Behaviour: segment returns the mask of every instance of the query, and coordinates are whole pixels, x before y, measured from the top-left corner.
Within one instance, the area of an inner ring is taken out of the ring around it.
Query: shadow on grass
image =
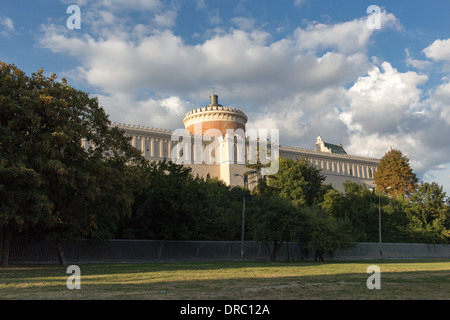
[[[450,300],[450,270],[446,270],[401,272],[381,272],[381,289],[368,289],[367,282],[369,274],[362,272],[308,275],[297,274],[292,276],[259,273],[259,276],[247,276],[236,271],[235,276],[231,278],[222,278],[220,273],[210,275],[208,279],[197,278],[193,273],[182,280],[172,279],[156,279],[152,281],[140,278],[85,278],[81,277],[81,290],[69,290],[66,286],[65,278],[42,279],[40,283],[35,283],[31,280],[27,280],[28,285],[23,285],[24,279],[15,279],[10,287],[0,289],[1,299],[43,299],[48,300],[61,299],[90,300],[240,300],[338,300],[342,299],[349,300],[397,299],[406,300]]]
[[[122,274],[176,271],[197,271],[228,269],[257,268],[299,268],[306,267],[338,265],[360,265],[365,266],[374,265],[383,266],[396,265],[401,264],[406,269],[410,266],[418,264],[448,264],[445,270],[450,270],[450,259],[379,259],[377,260],[331,260],[319,262],[307,261],[278,261],[274,262],[266,261],[197,261],[181,262],[177,261],[171,262],[114,263],[68,263],[66,267],[55,264],[48,264],[14,265],[4,268],[0,268],[0,279],[4,273],[13,273],[18,276],[22,275],[28,278],[47,276],[54,276],[66,274],[66,270],[69,265],[74,264],[80,266],[83,275],[99,275]]]

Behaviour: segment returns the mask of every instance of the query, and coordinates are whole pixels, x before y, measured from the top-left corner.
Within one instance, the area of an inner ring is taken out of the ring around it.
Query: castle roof
[[[341,144],[337,145],[325,142],[324,143],[325,147],[331,150],[331,153],[343,154],[347,154],[345,150],[343,148]]]

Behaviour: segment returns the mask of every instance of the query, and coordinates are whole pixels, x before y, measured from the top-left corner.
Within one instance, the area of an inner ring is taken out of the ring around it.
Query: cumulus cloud
[[[269,35],[263,31],[243,31],[235,28],[228,33],[215,36],[198,45],[189,45],[169,30],[146,36],[134,42],[114,38],[97,40],[89,36],[82,38],[73,38],[61,33],[57,29],[45,28],[45,36],[39,41],[42,45],[54,51],[73,55],[82,61],[79,71],[88,83],[108,93],[113,94],[120,91],[129,91],[150,90],[164,94],[179,94],[187,96],[194,94],[201,88],[211,88],[212,84],[228,88],[223,91],[236,98],[257,103],[280,98],[287,94],[300,90],[320,90],[330,85],[344,84],[363,70],[367,60],[365,55],[357,53],[348,56],[341,53],[328,52],[321,56],[309,54],[301,54],[297,51],[295,42],[280,41],[268,44]]]
[[[391,148],[399,149],[408,157],[414,170],[419,176],[432,169],[438,169],[448,162],[448,156],[450,149],[447,138],[450,134],[450,126],[448,108],[448,103],[450,96],[450,85],[448,81],[441,84],[427,96],[420,87],[428,81],[428,77],[411,71],[403,73],[394,68],[387,62],[383,62],[381,67],[374,66],[365,77],[360,77],[347,92],[348,104],[338,116],[347,127],[349,143],[346,149],[349,153],[380,157]]]
[[[305,29],[299,28],[296,30],[295,35],[299,49],[304,50],[311,50],[315,51],[319,50],[336,49],[343,53],[362,52],[366,51],[369,39],[376,29],[367,28],[367,18],[364,17],[350,21],[333,24],[324,24],[315,22],[311,22]],[[392,28],[399,29],[401,26],[399,21],[393,14],[382,11],[380,14],[382,28]]]
[[[439,39],[435,41],[432,44],[423,50],[427,57],[438,61],[450,61],[450,39],[442,40]]]
[[[450,126],[450,81],[447,77],[443,79],[444,82],[435,88],[432,92],[428,101],[429,108],[433,114],[436,114]]]
[[[450,37],[449,39],[443,40],[439,39],[434,41],[431,45],[424,49],[423,51],[427,57],[427,58],[431,59],[435,61],[442,62],[444,63],[445,71],[450,71]]]
[[[378,132],[390,132],[397,130],[397,126],[413,117],[415,108],[419,107],[422,91],[419,86],[425,83],[429,78],[425,75],[420,75],[415,72],[411,72],[400,73],[387,62],[383,62],[380,68],[375,66],[369,71],[367,76],[360,77],[348,91],[348,95],[351,102],[343,115],[351,113],[351,125],[358,125],[365,133],[370,134]]]
[[[107,111],[110,115],[110,120],[114,122],[141,125],[164,129],[174,129],[183,128],[182,119],[187,112],[195,107],[187,101],[183,100],[176,96],[172,96],[165,98],[157,96],[138,99],[133,95],[124,93],[112,96],[97,94],[100,104],[107,107]],[[152,118],[152,122],[147,120]]]

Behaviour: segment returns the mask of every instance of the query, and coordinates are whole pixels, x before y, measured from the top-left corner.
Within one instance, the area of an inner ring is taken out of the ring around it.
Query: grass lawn
[[[204,262],[121,264],[79,264],[81,271],[81,289],[69,290],[66,285],[69,276],[66,272],[66,267],[51,265],[13,266],[6,268],[0,268],[0,299],[5,300],[65,299],[88,300],[143,300],[147,299],[160,300],[299,300],[317,299],[330,300],[342,299],[351,300],[395,299],[450,300],[450,260],[433,260],[383,260],[361,261],[327,261],[322,263],[306,262],[229,261],[219,262]],[[369,276],[366,268],[371,265],[377,265],[381,271],[381,289],[368,290],[366,283]]]

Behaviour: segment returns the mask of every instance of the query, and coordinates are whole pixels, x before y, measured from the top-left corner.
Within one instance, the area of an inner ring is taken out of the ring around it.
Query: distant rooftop
[[[316,146],[316,151],[326,152],[330,153],[339,154],[347,154],[342,145],[341,144],[335,145],[337,144],[326,143],[328,142],[323,141],[321,136],[318,136],[317,139],[315,146]]]

